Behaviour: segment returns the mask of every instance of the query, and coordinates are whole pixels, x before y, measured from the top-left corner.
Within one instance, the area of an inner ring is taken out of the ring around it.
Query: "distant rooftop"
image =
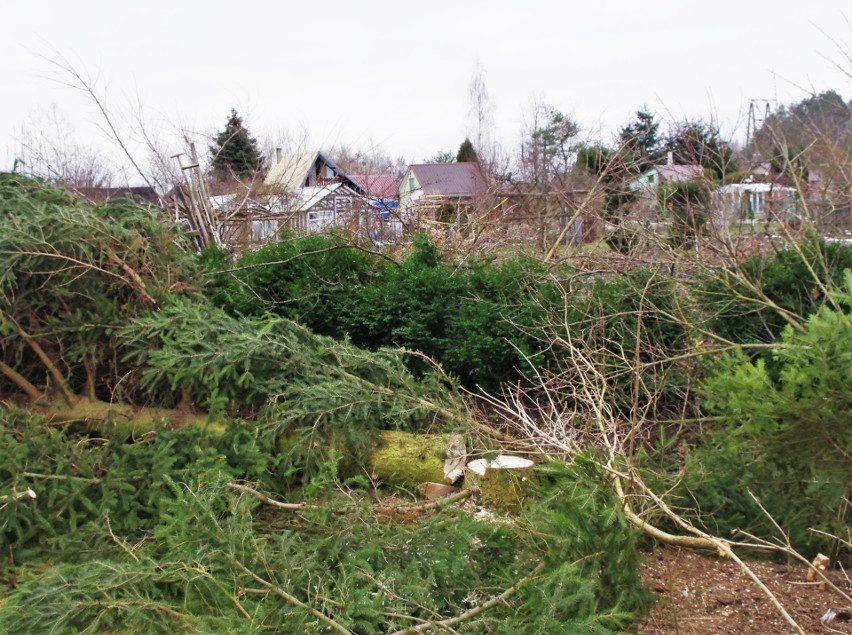
[[[463,163],[440,163],[411,165],[410,168],[420,185],[425,196],[463,197],[473,197],[484,189],[486,184],[479,164],[471,162]]]
[[[664,164],[654,166],[660,176],[661,181],[688,181],[702,178],[704,175],[704,171],[701,165],[682,165]]]
[[[304,187],[311,187],[316,185],[329,184],[335,181],[343,182],[360,193],[361,186],[355,182],[330,159],[320,152],[289,154],[284,154],[276,151],[276,157],[267,174],[264,184],[277,190],[295,192]]]
[[[321,157],[319,152],[312,153],[280,154],[272,164],[264,181],[266,185],[273,186],[285,190],[294,191],[304,186],[306,178],[314,164]]]
[[[87,187],[75,188],[78,193],[90,201],[97,203],[126,199],[141,204],[149,203],[155,205],[160,205],[160,200],[158,194],[153,188],[146,186],[140,186],[138,187]]]
[[[349,175],[347,176],[363,188],[366,194],[380,198],[393,198],[397,197],[400,180],[388,174],[367,174],[365,175]]]

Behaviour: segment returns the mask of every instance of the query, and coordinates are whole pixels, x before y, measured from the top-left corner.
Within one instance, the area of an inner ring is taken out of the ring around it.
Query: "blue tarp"
[[[379,217],[384,220],[394,218],[397,216],[393,213],[398,207],[399,201],[395,199],[385,198],[371,197],[370,204],[375,208],[374,215]]]

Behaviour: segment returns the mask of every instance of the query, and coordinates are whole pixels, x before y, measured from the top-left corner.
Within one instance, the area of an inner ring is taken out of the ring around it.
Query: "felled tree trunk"
[[[418,434],[401,431],[381,432],[376,448],[370,453],[369,468],[373,477],[382,484],[414,488],[428,482],[452,484],[463,474],[466,461],[465,443],[461,434]],[[77,425],[108,438],[139,438],[167,427],[173,429],[188,426],[202,426],[214,438],[223,435],[227,426],[222,422],[211,422],[206,414],[194,413],[185,409],[166,409],[112,404],[78,396],[70,405],[64,400],[45,402],[32,406],[32,410],[54,424]]]
[[[83,397],[76,397],[69,404],[65,399],[34,404],[31,409],[44,418],[47,422],[72,425],[76,424],[106,437],[125,438],[137,438],[167,427],[174,429],[190,425],[206,427],[212,435],[219,436],[224,433],[225,425],[219,422],[209,422],[206,414],[198,414],[182,408],[174,409],[143,407],[134,407],[123,404],[108,403]]]
[[[461,476],[464,467],[466,454],[464,440],[460,434],[417,434],[400,431],[387,431],[380,434],[381,443],[370,455],[370,465],[373,476],[382,483],[407,487],[415,487],[428,482],[451,484]]]

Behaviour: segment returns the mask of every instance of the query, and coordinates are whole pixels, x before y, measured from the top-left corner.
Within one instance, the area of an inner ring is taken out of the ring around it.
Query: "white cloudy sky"
[[[536,97],[575,117],[588,133],[608,139],[644,103],[666,120],[713,115],[727,134],[742,134],[749,98],[777,98],[782,104],[831,87],[852,98],[852,80],[833,67],[852,46],[852,7],[844,0],[724,0],[553,2],[542,0],[435,0],[405,3],[386,0],[292,2],[165,0],[130,2],[83,0],[24,0],[5,3],[0,18],[0,170],[10,169],[23,129],[53,108],[69,121],[79,142],[104,148],[108,142],[92,103],[83,94],[60,83],[67,78],[50,63],[62,57],[93,79],[96,90],[120,121],[141,103],[148,129],[164,131],[163,144],[179,146],[167,133],[181,126],[205,134],[222,127],[231,106],[238,108],[257,137],[274,136],[283,131],[307,136],[309,146],[327,148],[340,143],[365,148],[378,145],[390,154],[418,162],[442,149],[455,150],[467,131],[467,87],[478,63],[484,70],[496,111],[497,136],[509,146],[517,141],[524,113]]]

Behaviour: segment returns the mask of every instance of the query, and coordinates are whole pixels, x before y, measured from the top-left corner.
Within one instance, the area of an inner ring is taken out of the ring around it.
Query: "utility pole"
[[[772,105],[778,102],[774,99],[755,98],[750,100],[748,113],[746,146],[748,146],[758,128],[769,118],[772,113]],[[761,108],[764,111],[761,113]]]

